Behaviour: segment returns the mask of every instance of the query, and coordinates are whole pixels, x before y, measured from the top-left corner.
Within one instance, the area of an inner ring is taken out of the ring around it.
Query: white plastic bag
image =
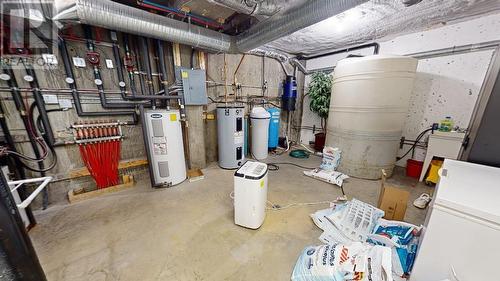
[[[292,281],[342,281],[346,280],[367,281],[393,281],[391,273],[391,266],[390,249],[382,246],[371,246],[363,244],[359,242],[355,242],[348,246],[339,243],[317,246],[311,246],[304,249],[299,258],[294,268],[291,278]]]
[[[395,221],[380,219],[370,235],[368,235],[367,241],[373,244],[390,247],[392,252],[392,265],[394,276],[403,277],[409,275],[413,266],[414,260],[415,260],[419,242],[419,236],[421,228],[405,222]]]
[[[328,183],[334,184],[339,186],[341,187],[343,183],[344,180],[349,178],[350,177],[342,173],[336,171],[332,171],[322,170],[321,168],[317,168],[309,171],[304,171],[303,173],[307,176],[324,181]]]
[[[326,146],[323,149],[323,155],[322,162],[319,168],[325,171],[335,171],[339,165],[341,160],[341,151],[339,148],[335,148]]]
[[[320,236],[320,240],[325,243],[331,243],[340,242],[348,245],[352,242],[365,242],[368,235],[370,234],[380,218],[384,216],[384,212],[381,210],[371,205],[353,198],[352,200],[342,204],[336,204],[335,207],[330,209],[319,211],[311,215],[313,220],[317,226],[324,230],[324,233]]]

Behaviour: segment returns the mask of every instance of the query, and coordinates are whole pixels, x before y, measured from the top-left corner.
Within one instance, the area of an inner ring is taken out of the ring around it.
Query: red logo
[[[340,255],[340,264],[341,264],[348,260],[349,258],[348,253],[348,249],[345,247],[343,247],[341,252]]]

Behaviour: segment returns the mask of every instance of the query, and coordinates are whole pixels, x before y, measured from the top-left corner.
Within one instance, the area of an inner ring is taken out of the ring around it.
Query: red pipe
[[[155,10],[160,11],[171,14],[174,14],[180,17],[186,17],[186,15],[177,12],[171,11],[164,9],[151,5],[140,2],[138,2],[138,5]],[[199,19],[195,17],[189,16],[191,19],[193,21],[204,25],[214,27],[212,28],[222,29],[222,26]]]

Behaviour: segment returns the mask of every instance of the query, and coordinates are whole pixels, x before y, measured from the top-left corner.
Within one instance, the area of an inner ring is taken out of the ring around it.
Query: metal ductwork
[[[231,45],[231,37],[227,35],[208,29],[155,14],[125,5],[107,0],[54,0],[55,6],[57,12],[53,19],[61,23],[68,22],[76,22],[101,27],[163,40],[189,45],[200,48],[220,52],[229,52]]]
[[[247,31],[237,36],[236,45],[236,49],[241,52],[245,52],[253,49],[284,36],[290,35],[294,32],[314,24],[350,9],[368,1],[369,0],[316,0],[312,1],[308,1],[303,5],[295,9],[287,11],[287,12],[268,19],[253,26]]]
[[[290,55],[286,53],[281,52],[271,49],[264,47],[260,47],[254,49],[247,52],[245,53],[247,54],[259,56],[263,56],[274,59],[281,62],[288,62],[290,58]]]
[[[151,13],[132,7],[107,0],[54,0],[57,14],[52,18],[60,23],[71,22],[76,22],[105,28],[188,45],[213,51],[229,53],[241,53],[249,51],[281,37],[285,36],[354,7],[369,0],[322,0],[308,1],[303,5],[293,10],[289,10],[282,14],[278,14],[252,27],[247,31],[235,38],[212,30]],[[225,0],[231,2],[238,2],[234,1]]]

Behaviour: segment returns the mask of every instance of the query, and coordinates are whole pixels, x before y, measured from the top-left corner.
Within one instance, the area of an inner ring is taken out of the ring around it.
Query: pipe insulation
[[[301,54],[305,56],[313,55],[327,51],[373,42],[382,39],[387,40],[396,36],[435,28],[447,23],[458,23],[482,15],[492,14],[500,12],[500,0],[457,0],[423,1],[415,5],[405,6],[401,1],[387,0],[371,0],[345,12],[317,23],[301,30],[268,43],[264,47],[292,54]]]
[[[236,11],[240,13],[259,16],[259,15],[268,17],[273,15],[280,11],[280,7],[273,1],[266,0],[264,1],[252,1],[230,0],[206,0],[209,2],[216,5],[223,6]],[[247,2],[253,2],[248,4]]]
[[[343,12],[368,1],[369,0],[324,0],[308,1],[296,9],[291,9],[283,13],[277,14],[255,25],[242,34],[234,37],[201,27],[144,11],[139,9],[107,0],[54,0],[56,11],[56,15],[52,18],[60,23],[71,22],[77,22],[144,36],[193,46],[198,48],[227,53],[244,53],[284,36],[288,35],[330,17]]]
[[[263,47],[261,48],[256,48],[245,53],[248,54],[258,56],[264,56],[270,58],[272,58],[280,62],[285,62],[289,61],[290,58],[288,54],[268,48]]]
[[[237,36],[235,43],[236,49],[240,52],[246,52],[282,37],[288,35],[326,19],[355,7],[369,1],[367,0],[316,0],[314,1],[308,1],[296,9],[289,10],[282,14],[277,15],[255,25],[248,30]]]
[[[208,29],[148,12],[132,7],[107,0],[54,0],[56,14],[52,19],[61,23],[76,22],[143,36],[168,41],[189,45],[204,49],[221,52],[229,52],[231,45],[231,37],[227,35]]]

